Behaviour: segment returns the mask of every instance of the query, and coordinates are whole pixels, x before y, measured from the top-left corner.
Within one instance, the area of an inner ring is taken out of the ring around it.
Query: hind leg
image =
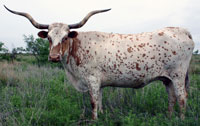
[[[169,117],[171,118],[173,112],[173,108],[176,102],[176,97],[173,85],[171,81],[169,82],[164,82],[164,84],[165,84],[168,95],[168,107]]]
[[[190,82],[188,74],[188,71],[187,71],[185,79],[185,82],[186,94],[187,92],[186,97],[188,97],[189,90]]]
[[[100,112],[103,114],[102,99],[102,91],[103,89],[101,87],[99,94],[99,107],[98,107]]]
[[[180,72],[173,73],[173,80],[172,80],[174,88],[175,94],[177,98],[177,100],[179,104],[180,111],[180,115],[181,119],[184,119],[184,115],[186,110],[186,103],[187,97],[186,97],[187,95],[185,85],[185,76],[182,71],[178,71]]]

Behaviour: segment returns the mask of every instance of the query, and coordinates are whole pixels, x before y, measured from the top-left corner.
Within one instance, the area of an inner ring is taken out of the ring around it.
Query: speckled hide
[[[188,69],[194,47],[194,43],[190,34],[188,31],[182,28],[174,27],[168,27],[153,32],[149,32],[138,34],[120,34],[97,32],[83,32],[69,31],[72,29],[76,29],[82,27],[92,15],[108,11],[111,9],[98,10],[92,11],[85,16],[79,23],[69,25],[62,23],[55,23],[48,25],[41,24],[37,22],[28,14],[11,10],[4,6],[9,12],[26,17],[32,24],[34,26],[39,29],[48,29],[48,31],[41,31],[37,34],[42,38],[48,38],[50,45],[49,61],[56,62],[62,61],[69,81],[78,90],[83,92],[90,91],[92,108],[93,109],[92,114],[93,119],[97,119],[97,112],[98,108],[102,113],[102,88],[108,86],[119,87],[140,88],[155,80],[161,80],[165,85],[168,93],[169,111],[169,115],[171,116],[174,104],[178,101],[180,108],[180,115],[183,120],[186,107],[187,89],[189,84]]]
[[[194,43],[189,32],[182,28],[174,27],[168,27],[152,32],[147,32],[139,34],[120,34],[97,32],[79,32],[76,38],[70,38],[68,41],[69,45],[69,49],[66,50],[65,54],[62,58],[62,62],[65,68],[69,80],[78,91],[89,91],[91,96],[91,102],[93,109],[93,119],[97,119],[97,111],[98,107],[102,112],[101,94],[101,88],[108,86],[119,87],[140,88],[155,80],[162,80],[166,87],[169,97],[169,114],[172,114],[174,104],[175,104],[177,98],[181,111],[181,118],[184,118],[184,113],[186,105],[186,99],[187,95],[186,86],[189,81],[187,72],[194,47]]]

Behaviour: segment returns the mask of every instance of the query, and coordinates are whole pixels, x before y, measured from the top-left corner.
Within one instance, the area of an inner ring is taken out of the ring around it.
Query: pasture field
[[[162,83],[158,81],[154,82],[143,88],[139,89],[115,88],[108,87],[103,89],[103,106],[104,112],[103,114],[99,113],[99,119],[95,121],[91,120],[91,108],[89,94],[76,91],[68,82],[64,70],[55,66],[51,67],[50,65],[38,67],[28,62],[17,61],[13,63],[0,62],[0,126],[78,126],[76,125],[91,126],[200,126],[200,55],[194,55],[190,67],[190,89],[187,104],[187,111],[185,115],[185,120],[181,120],[179,117],[179,111],[178,104],[176,104],[174,114],[170,119],[168,116],[168,99],[165,87]]]

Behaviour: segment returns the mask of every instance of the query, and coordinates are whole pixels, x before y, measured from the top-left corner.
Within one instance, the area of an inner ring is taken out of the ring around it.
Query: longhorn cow
[[[184,112],[186,108],[186,101],[188,92],[187,88],[189,84],[188,69],[194,47],[194,43],[190,34],[187,30],[179,27],[168,27],[151,32],[147,32],[138,34],[120,34],[99,32],[95,31],[91,32],[85,32],[69,31],[72,29],[76,29],[82,27],[92,15],[108,11],[111,9],[92,11],[80,22],[75,24],[54,23],[49,25],[37,23],[29,14],[21,12],[17,12],[9,9],[5,6],[6,9],[12,13],[23,16],[29,19],[33,26],[39,29],[46,29],[49,31],[42,31],[38,33],[39,37],[44,38],[48,38],[50,46],[49,60],[55,62],[61,61],[63,65],[70,83],[79,91],[85,92],[89,91],[91,97],[92,113],[93,119],[97,119],[97,112],[98,108],[102,113],[102,88],[107,86],[118,87],[139,88],[143,87],[153,81],[158,80],[162,81],[165,86],[168,93],[168,101],[169,103],[168,110],[171,116],[173,109],[177,99],[181,111],[180,115],[183,120],[184,116]]]

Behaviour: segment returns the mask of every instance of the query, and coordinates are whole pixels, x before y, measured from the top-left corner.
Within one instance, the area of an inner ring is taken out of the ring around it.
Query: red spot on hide
[[[132,52],[132,48],[130,47],[126,49],[128,50],[127,51],[130,53]]]
[[[173,55],[176,55],[176,51],[172,51]]]
[[[159,36],[163,36],[164,34],[164,32],[162,32],[158,33]]]
[[[136,70],[140,71],[142,69],[140,68],[138,63],[136,63]]]

